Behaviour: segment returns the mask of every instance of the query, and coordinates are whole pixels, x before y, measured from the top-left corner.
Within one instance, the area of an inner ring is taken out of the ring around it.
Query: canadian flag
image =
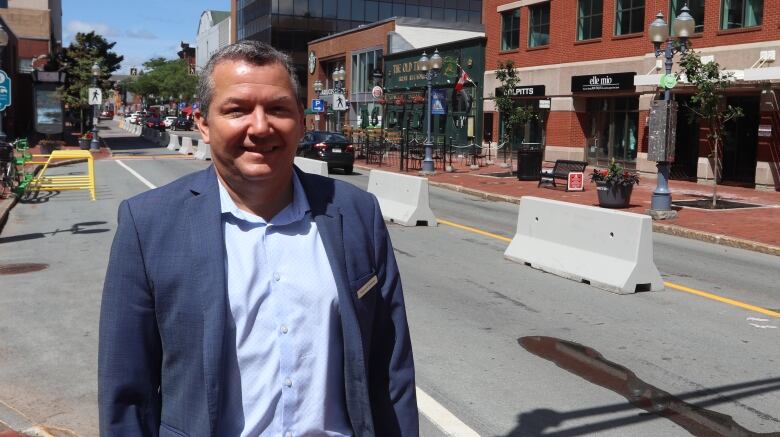
[[[461,72],[457,82],[456,83],[454,89],[456,93],[460,92],[463,88],[466,82],[469,78],[468,74],[461,68],[459,68],[460,72]]]

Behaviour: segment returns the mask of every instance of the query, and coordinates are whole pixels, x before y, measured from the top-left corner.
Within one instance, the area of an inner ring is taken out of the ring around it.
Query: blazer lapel
[[[373,435],[373,427],[368,392],[366,368],[362,337],[356,313],[355,305],[347,272],[343,232],[343,217],[338,208],[331,203],[333,184],[308,183],[307,176],[296,169],[308,198],[314,220],[326,251],[338,290],[339,306],[344,345],[344,373],[347,408],[352,425],[356,435]],[[327,193],[326,187],[332,191]]]
[[[194,271],[192,281],[194,298],[199,300],[203,311],[203,359],[206,391],[212,436],[216,430],[220,396],[224,333],[226,322],[227,305],[226,300],[225,248],[222,226],[220,201],[215,169],[211,166],[201,173],[201,177],[197,178],[190,189],[193,195],[187,202],[185,217],[189,218],[189,234],[191,238],[192,254],[182,254],[183,262],[193,262],[198,268]]]

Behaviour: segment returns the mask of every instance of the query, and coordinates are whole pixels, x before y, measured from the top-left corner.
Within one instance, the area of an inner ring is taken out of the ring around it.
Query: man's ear
[[[209,129],[207,120],[199,109],[194,112],[194,117],[197,128],[201,135],[204,142],[210,145],[209,134]]]

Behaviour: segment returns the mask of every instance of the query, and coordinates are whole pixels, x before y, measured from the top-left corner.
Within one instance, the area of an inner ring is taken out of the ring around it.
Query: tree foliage
[[[196,94],[197,76],[189,74],[189,67],[184,59],[167,60],[163,58],[153,58],[143,63],[144,69],[141,74],[130,80],[127,84],[127,89],[136,94],[146,97],[153,95],[165,99],[170,96],[177,100],[180,95],[185,99],[189,99]]]
[[[530,120],[538,117],[538,113],[531,107],[524,105],[522,101],[514,98],[514,91],[520,83],[520,79],[517,72],[514,67],[514,63],[511,59],[506,61],[499,61],[495,74],[497,79],[500,83],[497,95],[493,96],[496,108],[499,112],[504,122],[505,137],[507,140],[513,138],[514,132]]]
[[[88,33],[77,33],[70,45],[58,54],[50,58],[46,68],[49,70],[58,67],[66,72],[65,82],[58,90],[65,104],[72,108],[84,109],[89,107],[87,92],[87,88],[91,86],[93,78],[91,68],[96,62],[100,69],[100,73],[97,78],[97,85],[106,97],[111,86],[109,79],[112,73],[120,68],[123,57],[110,50],[115,46],[115,42],[110,43],[102,36],[97,34],[93,31]]]
[[[691,117],[697,117],[705,122],[709,128],[708,141],[710,148],[710,159],[714,174],[713,199],[713,209],[717,201],[717,185],[720,181],[722,172],[723,136],[726,123],[743,115],[741,108],[723,104],[723,93],[726,88],[730,87],[733,81],[733,73],[724,73],[718,63],[714,62],[703,63],[699,54],[692,50],[688,50],[681,56],[680,65],[683,72],[686,76],[688,82],[694,86],[694,93],[691,98],[690,104],[686,106],[691,110]]]

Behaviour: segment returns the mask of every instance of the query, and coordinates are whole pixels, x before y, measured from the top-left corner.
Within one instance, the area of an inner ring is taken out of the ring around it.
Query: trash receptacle
[[[518,180],[539,180],[542,166],[542,149],[540,143],[523,143],[518,147],[517,164],[517,176]]]

